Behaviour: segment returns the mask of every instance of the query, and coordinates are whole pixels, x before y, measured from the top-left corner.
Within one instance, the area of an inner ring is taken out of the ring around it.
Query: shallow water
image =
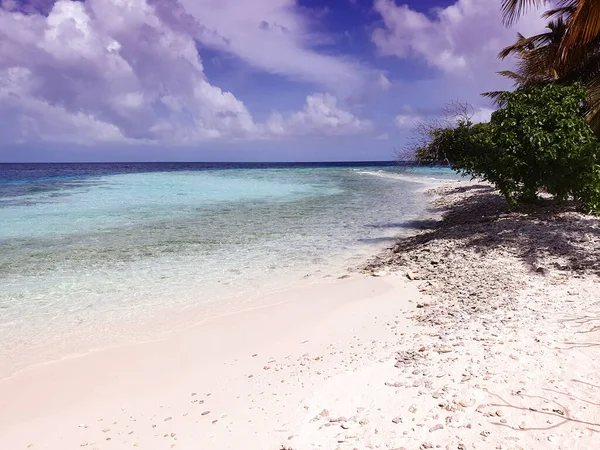
[[[424,187],[457,177],[446,169],[404,169],[394,165],[320,165],[98,164],[41,165],[0,165],[0,363],[5,372],[26,365],[28,359],[37,359],[38,349],[53,349],[52,356],[93,347],[114,336],[114,324],[126,324],[131,330],[168,310],[180,313],[190,310],[217,313],[242,308],[256,293],[276,288],[305,275],[321,276],[360,262],[366,255],[393,242],[393,237],[407,230],[407,224],[425,214]],[[74,335],[90,339],[83,345],[72,347]]]

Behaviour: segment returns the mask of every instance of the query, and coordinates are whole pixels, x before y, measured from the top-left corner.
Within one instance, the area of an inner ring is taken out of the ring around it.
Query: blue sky
[[[532,11],[510,30],[501,25],[500,0],[413,1],[375,0],[64,0],[1,0],[0,32],[0,161],[261,161],[390,160],[405,144],[415,122],[436,117],[445,103],[456,99],[471,102],[477,120],[486,120],[493,108],[479,93],[511,86],[494,72],[510,67],[513,62],[496,60],[498,50],[515,40],[517,31],[529,36],[545,27],[538,11]]]

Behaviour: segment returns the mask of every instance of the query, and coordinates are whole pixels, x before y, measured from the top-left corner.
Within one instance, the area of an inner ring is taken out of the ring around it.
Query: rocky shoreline
[[[421,282],[420,290],[433,296],[436,300],[432,307],[419,316],[419,320],[437,324],[454,322],[460,317],[515,307],[515,297],[529,285],[543,282],[552,285],[558,285],[572,278],[590,277],[597,280],[600,273],[600,218],[579,213],[572,208],[558,209],[555,204],[549,203],[513,211],[500,194],[487,184],[460,182],[458,187],[453,185],[441,187],[427,192],[437,197],[431,202],[433,207],[445,211],[440,221],[424,221],[425,230],[412,237],[403,239],[385,253],[377,256],[362,268],[362,272],[374,274],[383,269],[391,271],[404,271],[409,279]]]
[[[560,210],[550,202],[514,211],[490,185],[471,182],[461,182],[433,190],[433,206],[445,211],[440,221],[421,223],[423,230],[413,237],[405,238],[361,268],[364,273],[382,277],[388,272],[402,272],[430,299],[417,304],[417,312],[412,318],[422,325],[420,331],[404,339],[395,355],[395,367],[401,370],[393,384],[406,399],[400,402],[410,420],[410,427],[402,433],[414,443],[400,448],[587,448],[595,448],[600,436],[600,218],[579,213],[567,205]],[[422,400],[418,411],[408,406],[410,396]]]

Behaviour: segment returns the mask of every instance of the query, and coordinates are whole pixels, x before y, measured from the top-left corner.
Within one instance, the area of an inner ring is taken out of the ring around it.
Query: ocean
[[[0,164],[0,378],[31,364],[130,340],[150,339],[168,334],[175,326],[185,326],[208,316],[242,309],[258,295],[298,283],[342,274],[346,268],[358,265],[375,252],[392,244],[396,236],[410,232],[410,223],[428,213],[424,189],[458,177],[446,168],[404,168],[393,162],[359,163],[242,164],[231,163]]]

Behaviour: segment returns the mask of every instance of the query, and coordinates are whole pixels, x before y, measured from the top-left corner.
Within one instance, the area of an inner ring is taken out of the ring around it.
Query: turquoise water
[[[200,169],[183,167],[163,172],[159,166],[150,171],[134,168],[58,172],[19,173],[13,170],[0,181],[0,343],[0,375],[23,366],[42,352],[57,356],[94,347],[115,338],[115,328],[132,330],[168,313],[212,314],[241,308],[260,292],[281,287],[294,280],[341,273],[346,267],[360,263],[367,255],[392,243],[394,236],[407,231],[407,223],[425,214],[426,200],[422,192],[425,187],[456,177],[446,169],[416,169],[408,171],[397,167],[313,167]]]

